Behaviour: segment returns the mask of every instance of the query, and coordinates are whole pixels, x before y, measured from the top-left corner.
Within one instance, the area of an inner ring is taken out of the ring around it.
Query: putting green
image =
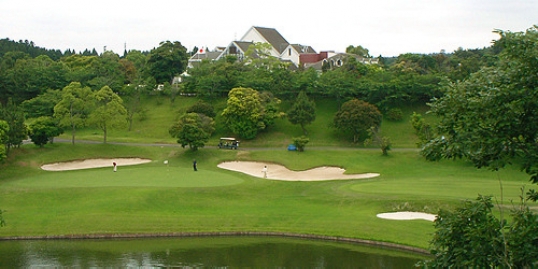
[[[23,178],[2,184],[6,187],[45,188],[67,188],[108,187],[207,187],[226,186],[240,184],[244,181],[236,176],[216,171],[199,170],[195,172],[190,168],[184,168],[161,166],[154,166],[138,165],[140,166],[120,167],[117,172],[113,172],[111,168],[101,168],[69,171],[55,172],[45,171],[35,176]]]

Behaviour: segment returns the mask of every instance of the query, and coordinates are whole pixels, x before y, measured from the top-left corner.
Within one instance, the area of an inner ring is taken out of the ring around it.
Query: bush
[[[397,108],[393,108],[387,111],[386,117],[388,120],[395,121],[401,121],[403,118],[403,112],[401,109]]]
[[[202,101],[198,101],[198,102],[187,109],[186,113],[190,113],[195,112],[193,113],[203,114],[209,117],[213,118],[216,116],[216,112],[214,110],[213,106],[210,104],[206,103]]]
[[[309,141],[309,140],[310,139],[305,136],[299,136],[301,137],[296,137],[292,138],[293,142],[297,149],[297,151],[301,152],[305,150],[304,149],[306,145]]]

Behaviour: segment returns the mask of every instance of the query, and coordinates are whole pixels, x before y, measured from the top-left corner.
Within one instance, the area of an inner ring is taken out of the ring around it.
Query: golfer
[[[113,171],[116,172],[117,170],[117,166],[116,162],[113,162]]]
[[[264,178],[267,178],[267,170],[268,172],[267,166],[263,166],[265,167],[262,169],[262,172],[264,176]]]

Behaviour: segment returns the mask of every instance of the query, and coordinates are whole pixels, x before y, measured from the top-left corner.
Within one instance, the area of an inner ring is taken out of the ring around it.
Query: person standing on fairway
[[[267,178],[267,170],[268,172],[267,166],[263,166],[265,167],[262,169],[262,172],[264,176],[264,178]]]
[[[117,166],[116,162],[113,162],[113,171],[116,172],[117,170]]]
[[[193,167],[194,171],[197,171],[197,162],[194,158],[193,163]]]

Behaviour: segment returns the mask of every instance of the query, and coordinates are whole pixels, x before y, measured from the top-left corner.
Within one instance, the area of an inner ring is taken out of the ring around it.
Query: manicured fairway
[[[358,238],[395,243],[426,248],[433,232],[433,223],[425,220],[398,221],[376,218],[377,213],[412,210],[434,213],[441,208],[453,208],[466,199],[475,199],[478,193],[498,195],[498,176],[502,177],[505,193],[505,204],[509,204],[507,199],[516,199],[520,185],[528,184],[527,175],[510,167],[498,174],[485,170],[478,170],[466,163],[447,161],[436,163],[425,162],[415,151],[395,151],[388,157],[382,157],[377,150],[313,150],[300,153],[281,150],[223,151],[216,149],[203,149],[195,153],[175,147],[144,147],[109,145],[81,145],[73,146],[64,144],[44,149],[31,148],[22,150],[26,153],[14,157],[12,165],[3,167],[0,176],[0,204],[7,226],[0,228],[0,237],[19,236],[150,234],[189,232],[233,232],[238,231],[277,232]],[[381,176],[371,179],[307,182],[294,182],[267,180],[217,168],[218,163],[231,160],[278,162],[293,170],[304,170],[323,165],[344,167],[348,173],[377,172]],[[112,167],[74,171],[56,172],[44,171],[39,168],[42,164],[65,160],[104,157],[140,157],[154,160],[148,164],[120,167],[114,174]],[[191,167],[193,158],[197,160],[199,171],[194,172]],[[169,165],[164,165],[163,160],[169,160]]]

